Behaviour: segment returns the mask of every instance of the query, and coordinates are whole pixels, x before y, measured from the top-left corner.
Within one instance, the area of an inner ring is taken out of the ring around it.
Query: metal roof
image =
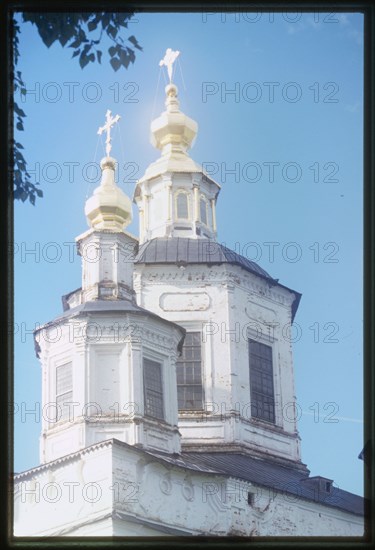
[[[224,453],[218,452],[183,452],[184,459],[189,457],[190,461],[229,476],[251,482],[289,495],[341,509],[345,511],[359,515],[364,515],[364,498],[332,485],[330,493],[319,490],[319,486],[314,477],[310,477],[296,468],[282,466],[276,462],[259,459],[243,454],[228,452]],[[291,501],[294,497],[289,497]]]
[[[271,460],[266,460],[235,452],[191,452],[185,451],[178,455],[149,449],[142,449],[116,439],[108,439],[50,462],[14,475],[14,481],[18,482],[27,477],[31,477],[35,475],[67,461],[79,459],[84,454],[103,447],[115,445],[126,448],[140,454],[151,456],[159,461],[209,475],[219,475],[249,482],[262,487],[266,487],[271,496],[274,490],[280,492],[292,502],[297,500],[298,498],[316,502],[358,515],[363,515],[365,498],[333,486],[330,493],[323,493],[317,490],[319,486],[315,482],[319,476],[311,477],[296,467],[288,467]]]
[[[50,325],[53,325],[66,319],[75,316],[86,313],[103,313],[107,312],[112,313],[132,313],[152,317],[161,321],[166,324],[176,327],[182,332],[185,333],[185,329],[179,325],[162,317],[151,311],[139,306],[134,302],[125,299],[103,300],[98,299],[86,302],[67,310],[59,316],[44,325],[37,328],[34,332],[37,332]]]
[[[161,238],[155,238],[142,244],[135,259],[135,263],[142,264],[174,264],[182,266],[189,264],[196,264],[217,265],[224,264],[237,265],[249,272],[257,275],[265,280],[272,286],[276,285],[296,295],[292,305],[292,323],[297,311],[301,297],[300,293],[280,284],[278,279],[274,279],[262,268],[254,262],[219,243],[209,239],[203,238],[196,239],[184,237],[163,237]]]
[[[263,269],[254,262],[242,256],[223,245],[209,239],[203,238],[197,239],[181,237],[155,238],[144,243],[140,248],[137,256],[135,262],[148,264],[153,263],[171,263],[183,265],[185,263],[202,263],[211,265],[215,264],[219,265],[224,263],[235,264],[270,281],[274,284],[278,284],[278,280],[274,279]]]
[[[13,477],[15,482],[18,482],[24,478],[31,477],[42,472],[59,465],[67,462],[77,460],[86,454],[105,447],[116,446],[126,448],[142,455],[147,455],[161,462],[172,464],[173,466],[182,467],[193,471],[202,472],[208,474],[217,474],[217,471],[195,461],[188,455],[171,454],[164,452],[140,448],[120,440],[114,438],[110,438],[93,444],[74,452],[68,454],[51,461],[18,473],[14,472]]]
[[[182,326],[172,321],[166,319],[146,309],[139,306],[134,302],[127,300],[115,299],[117,300],[97,300],[89,301],[67,310],[64,313],[34,330],[34,337],[40,331],[51,326],[54,326],[70,318],[78,316],[82,314],[95,313],[129,313],[139,315],[142,317],[150,317],[165,324],[178,329],[181,334],[181,338],[177,347],[178,351],[181,352],[183,341],[185,337],[186,331]],[[38,357],[40,351],[39,346],[35,339],[35,352]]]

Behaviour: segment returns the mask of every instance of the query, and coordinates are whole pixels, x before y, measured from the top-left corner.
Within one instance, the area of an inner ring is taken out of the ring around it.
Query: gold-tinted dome
[[[85,213],[89,226],[98,229],[110,229],[116,231],[121,231],[132,222],[132,208],[131,201],[123,191],[116,185],[114,180],[115,166],[116,160],[110,157],[104,157],[101,161],[100,165],[102,170],[102,178],[100,186],[95,189],[92,196],[86,201],[85,208]]]
[[[172,148],[185,152],[190,148],[198,130],[198,126],[196,122],[187,116],[179,110],[179,102],[177,98],[177,87],[173,84],[168,84],[165,89],[167,98],[165,104],[167,109],[160,116],[151,123],[151,142],[153,146],[161,150],[163,154],[168,154]]]

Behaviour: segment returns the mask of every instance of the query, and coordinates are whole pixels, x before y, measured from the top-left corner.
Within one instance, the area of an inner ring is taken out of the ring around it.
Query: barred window
[[[176,364],[177,370],[177,378],[178,410],[203,410],[202,364],[201,347],[201,332],[191,332],[186,334],[181,355]]]
[[[164,403],[163,396],[162,373],[162,365],[155,361],[145,358],[144,357],[143,364],[144,389],[145,415],[162,420],[164,419]]]
[[[250,376],[251,408],[251,416],[270,422],[275,423],[275,408],[274,397],[273,374],[272,347],[253,340],[249,339],[249,354]]]
[[[178,219],[188,219],[189,217],[188,204],[188,195],[184,192],[178,192],[176,196],[176,200],[177,216]]]
[[[69,407],[68,403],[71,403],[73,399],[72,368],[72,362],[56,367],[56,421],[66,421],[69,417]]]

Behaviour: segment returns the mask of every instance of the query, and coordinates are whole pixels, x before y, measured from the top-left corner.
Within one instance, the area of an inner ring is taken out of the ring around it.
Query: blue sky
[[[303,293],[293,332],[296,387],[303,460],[314,474],[334,479],[336,486],[362,495],[362,463],[357,457],[363,445],[362,265],[363,43],[363,17],[359,14],[213,14],[147,14],[137,15],[124,37],[134,34],[143,48],[132,67],[114,73],[104,53],[102,65],[90,64],[82,71],[76,59],[71,60],[71,49],[55,44],[48,51],[30,23],[22,25],[19,68],[30,92],[20,104],[27,114],[25,130],[17,136],[24,146],[30,170],[35,170],[45,195],[35,205],[15,203],[15,403],[15,471],[21,471],[39,464],[38,447],[40,424],[34,415],[23,414],[41,400],[41,369],[34,352],[31,331],[35,325],[52,319],[61,312],[61,296],[80,286],[81,260],[71,252],[74,238],[87,229],[83,203],[97,185],[96,170],[88,163],[98,163],[104,154],[103,143],[96,134],[108,108],[121,116],[119,130],[115,130],[112,153],[120,164],[119,183],[131,197],[136,180],[159,154],[149,143],[149,122],[163,110],[165,78],[158,65],[167,47],[182,51],[174,79],[178,87],[181,109],[199,123],[199,132],[190,156],[203,165],[222,186],[217,205],[218,241],[256,261],[284,285]],[[134,206],[134,219],[129,231],[138,234],[138,218]]]

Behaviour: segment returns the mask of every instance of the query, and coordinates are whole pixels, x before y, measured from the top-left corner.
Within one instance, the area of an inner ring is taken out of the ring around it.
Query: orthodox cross
[[[173,64],[179,55],[181,53],[178,51],[174,51],[170,48],[169,47],[166,51],[164,58],[159,62],[159,66],[161,66],[165,65],[167,68],[170,84],[172,81],[172,76]]]
[[[107,132],[106,143],[106,155],[109,156],[112,147],[111,142],[111,137],[110,133],[112,127],[120,118],[119,114],[114,117],[111,116],[111,111],[107,109],[106,116],[106,122],[103,126],[99,128],[97,133],[100,135],[105,131]]]

